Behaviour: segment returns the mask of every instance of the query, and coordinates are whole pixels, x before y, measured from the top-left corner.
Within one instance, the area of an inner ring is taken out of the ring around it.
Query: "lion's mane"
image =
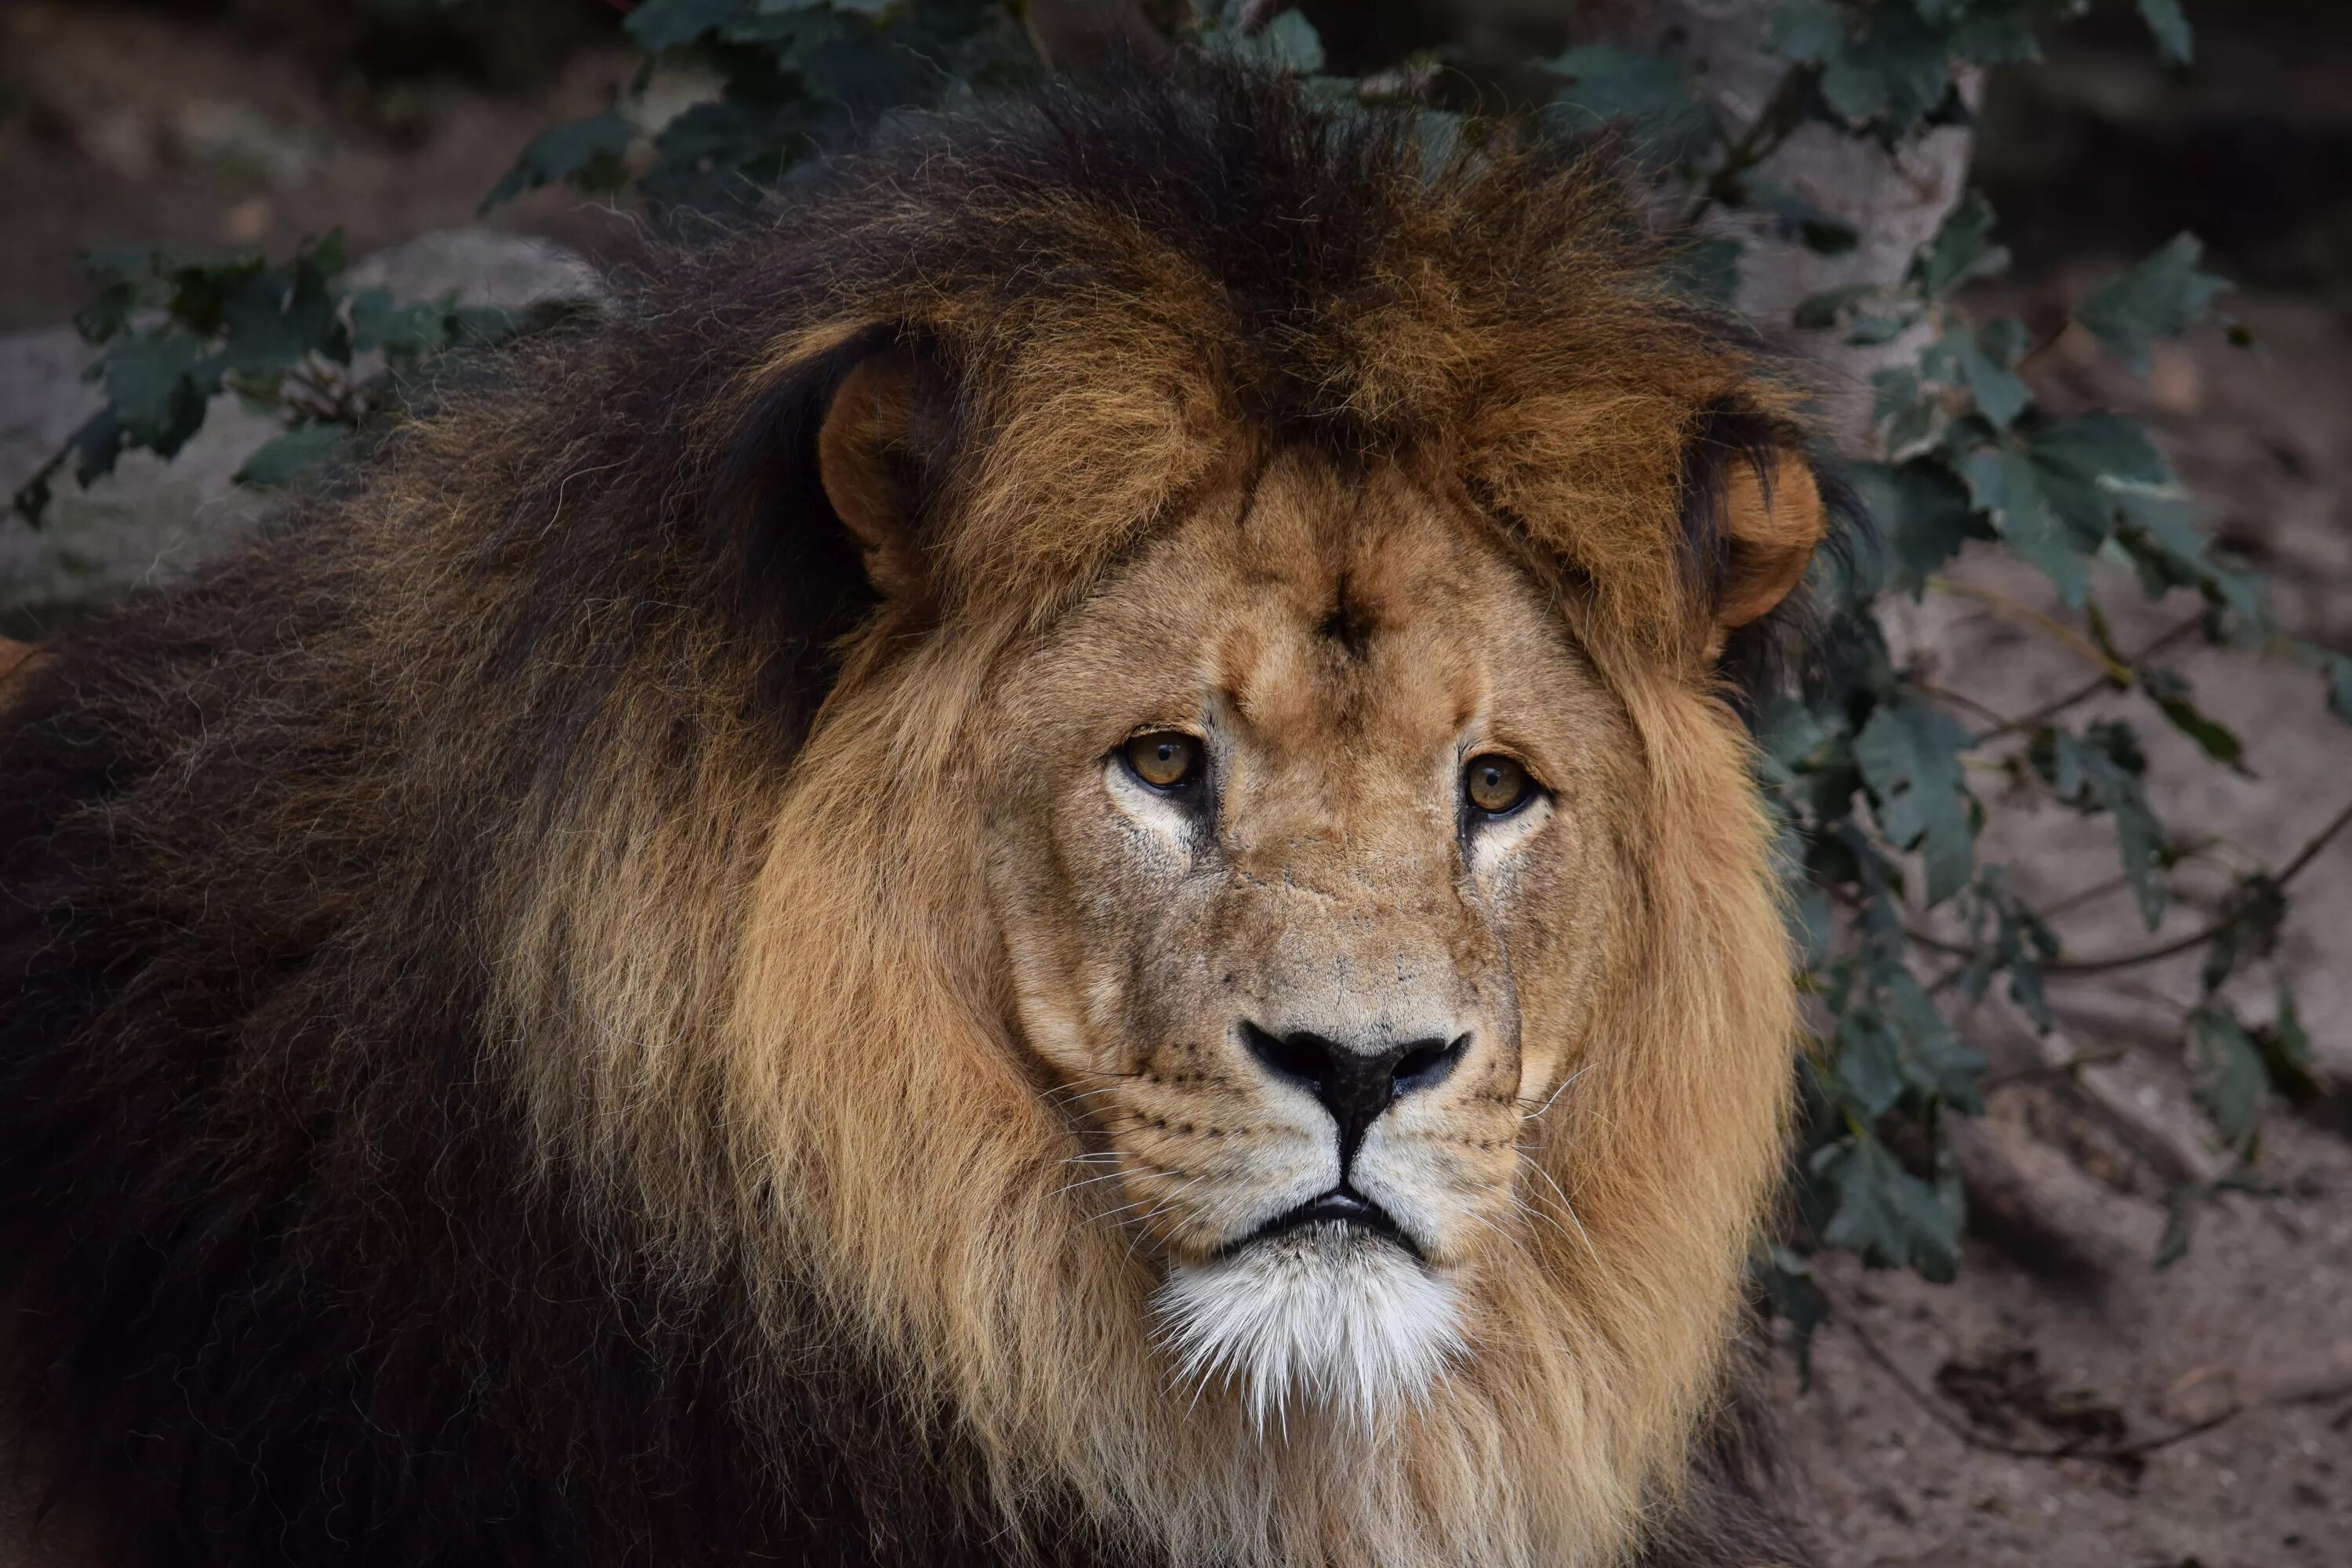
[[[1324,118],[1254,77],[1205,70],[1182,86],[1063,95],[900,132],[730,234],[662,259],[593,322],[514,353],[404,428],[337,495],[192,584],[147,596],[19,677],[0,723],[0,1237],[30,1397],[132,1554],[173,1563],[1200,1562],[1527,1561],[1558,1540],[1596,1563],[1631,1550],[1715,1562],[1769,1549],[1728,1512],[1700,1519],[1679,1487],[1738,1305],[1738,1259],[1774,1179],[1790,1023],[1784,959],[1741,739],[1696,615],[1729,570],[1717,500],[1724,466],[1786,438],[1786,395],[1723,327],[1661,293],[1647,248],[1589,159],[1538,142],[1433,159],[1400,120]],[[1549,563],[1649,750],[1645,881],[1602,1032],[1678,1065],[1564,1102],[1535,1155],[1570,1191],[1605,1271],[1565,1240],[1516,1274],[1475,1337],[1493,1349],[1381,1447],[1257,1439],[1171,1402],[1141,1328],[1150,1279],[1116,1230],[1082,1227],[1061,1191],[1069,1126],[1006,1037],[1002,957],[979,911],[972,783],[947,744],[1000,655],[1096,583],[1240,434],[1359,460],[1408,448],[1453,452],[1472,492]],[[881,604],[807,456],[832,386],[875,342],[920,340],[961,371],[924,437],[930,594]]]

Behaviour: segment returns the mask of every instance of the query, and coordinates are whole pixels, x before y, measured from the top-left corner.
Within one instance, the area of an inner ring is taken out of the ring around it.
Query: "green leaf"
[[[1968,492],[1947,468],[1930,461],[1916,460],[1899,465],[1857,464],[1849,476],[1884,538],[1893,569],[1890,586],[1919,597],[1927,579],[1957,554],[1972,531],[1973,514]]]
[[[1856,1251],[1869,1267],[1898,1267],[1907,1263],[1932,1280],[1949,1279],[1957,1266],[1958,1219],[1934,1185],[1910,1174],[1878,1140],[1865,1135],[1822,1149],[1811,1160],[1812,1171],[1835,1193],[1834,1209],[1822,1234],[1825,1243]]]
[[[1823,64],[1844,47],[1848,36],[1846,16],[1828,0],[1782,0],[1771,17],[1768,34],[1768,47],[1788,59],[1805,64]]]
[[[2208,757],[2242,772],[2243,745],[2240,739],[2228,728],[2194,707],[2188,681],[2175,671],[2152,667],[2141,672],[2141,687],[2168,720],[2180,731],[2197,743]]]
[[[1627,122],[1640,152],[1668,164],[1688,163],[1705,154],[1718,139],[1718,128],[1682,63],[1654,55],[1604,44],[1574,47],[1544,63],[1544,68],[1569,80],[1543,113],[1578,132],[1612,121]]]
[[[2270,1077],[2260,1051],[2235,1018],[2219,1007],[2201,1007],[2189,1017],[2190,1053],[2197,1075],[2194,1097],[2212,1120],[2225,1144],[2242,1151],[2253,1133]]]
[[[236,472],[236,481],[261,488],[280,487],[293,482],[339,454],[351,439],[352,431],[342,425],[321,423],[297,428],[273,438],[254,452]]]
[[[2082,738],[2059,731],[2053,736],[2055,786],[2059,797],[2084,809],[2106,809],[2116,822],[2124,871],[2134,891],[2146,925],[2152,931],[2160,923],[2166,893],[2158,875],[2164,847],[2162,832],[2147,802],[2138,776],[2146,765],[2129,727],[2116,722],[2094,725]]]
[[[646,54],[655,55],[688,44],[715,32],[746,8],[743,0],[646,0],[630,11],[623,24],[624,29]]]
[[[2193,43],[2191,31],[2179,0],[2137,0],[2139,13],[2157,42],[2161,55],[2168,63],[2179,66],[2189,65],[2193,57]]]
[[[2042,489],[2042,477],[2027,447],[2011,441],[1969,454],[1959,466],[1974,504],[2021,556],[2050,578],[2068,605],[2080,607],[2087,595],[2089,577],[2084,553],[2066,531]]]
[[[635,127],[614,109],[552,127],[528,142],[514,166],[482,201],[483,212],[520,194],[562,180],[570,180],[588,190],[617,189],[625,178],[620,160],[635,137]]]
[[[1900,1068],[1906,1084],[1922,1094],[1973,1113],[1982,1111],[1977,1083],[1987,1065],[1982,1056],[1960,1043],[1916,979],[1889,951],[1878,954],[1871,966],[1882,1009],[1900,1042]]]
[[[1885,452],[1891,459],[1904,459],[1929,440],[1934,431],[1937,406],[1934,399],[1925,395],[1917,371],[1900,365],[1885,367],[1872,374],[1874,393],[1872,425],[1880,431]]]
[[[1974,835],[1969,817],[1960,753],[1969,745],[1969,733],[1941,709],[1906,695],[1880,703],[1853,742],[1853,757],[1876,804],[1878,822],[1891,842],[1903,848],[1919,847],[1927,865],[1928,904],[1937,904],[1967,885],[1973,867]]]
[[[2012,319],[2002,317],[1976,329],[1955,325],[1926,351],[1921,357],[1921,371],[1932,379],[1966,389],[1980,412],[1997,427],[2006,429],[2032,402],[2032,391],[2011,369],[2024,347],[2022,325]]]
[[[110,406],[123,440],[167,457],[175,454],[204,422],[207,398],[218,385],[221,370],[217,360],[207,355],[203,340],[174,327],[167,326],[117,339],[104,360],[104,383]],[[113,465],[110,452],[96,471],[104,472]]]
[[[1989,204],[1978,191],[1970,190],[1958,203],[1914,260],[1909,272],[1910,280],[1930,300],[1941,299],[1966,281],[2006,271],[2010,258],[2006,249],[1990,242],[1994,218]]]
[[[1889,142],[1909,133],[1926,117],[1943,105],[1953,88],[1951,67],[1941,40],[1912,10],[1895,5],[1880,5],[1857,17],[1866,29],[1858,36],[1850,34],[1822,57],[1821,93],[1831,110],[1850,122],[1868,122]]]
[[[2196,270],[2202,246],[2193,236],[2185,233],[2175,237],[2142,262],[2104,282],[2077,306],[2073,318],[2137,374],[2146,376],[2150,366],[2150,344],[2154,339],[2177,337],[2202,319],[2215,296],[2230,286],[2223,279]]]

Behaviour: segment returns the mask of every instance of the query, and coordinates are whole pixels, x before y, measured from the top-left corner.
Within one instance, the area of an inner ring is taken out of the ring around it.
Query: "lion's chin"
[[[1393,1243],[1353,1224],[1313,1224],[1248,1246],[1209,1263],[1176,1265],[1153,1299],[1164,1344],[1177,1363],[1179,1387],[1195,1392],[1215,1382],[1233,1386],[1259,1428],[1286,1418],[1292,1400],[1371,1426],[1422,1400],[1448,1365],[1465,1352],[1454,1285]]]

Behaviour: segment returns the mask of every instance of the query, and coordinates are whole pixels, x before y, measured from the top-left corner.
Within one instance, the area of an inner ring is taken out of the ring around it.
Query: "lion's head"
[[[1745,740],[1722,662],[1795,589],[1826,523],[1785,385],[1733,335],[1665,290],[1590,162],[1538,147],[1493,148],[1431,173],[1396,126],[1316,124],[1272,89],[1228,81],[1145,128],[1073,102],[1015,134],[932,141],[832,209],[862,272],[762,340],[704,428],[729,515],[776,516],[821,494],[870,592],[803,747],[768,805],[767,861],[747,895],[722,1037],[728,1184],[776,1198],[767,1239],[975,1440],[1000,1500],[1068,1488],[1093,1517],[1189,1553],[1399,1561],[1613,1552],[1675,1478],[1709,1398],[1780,1150],[1793,1031],[1789,966]]]

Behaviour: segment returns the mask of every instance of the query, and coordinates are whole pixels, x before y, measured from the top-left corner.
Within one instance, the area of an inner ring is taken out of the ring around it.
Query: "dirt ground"
[[[1828,1568],[2290,1568],[2352,1563],[2352,834],[2325,848],[2302,875],[2275,962],[2295,986],[2330,1091],[2307,1107],[2273,1113],[2247,1186],[2199,1207],[2189,1253],[2168,1268],[2154,1263],[2174,1191],[2225,1173],[2191,1107],[2178,1034],[2194,962],[2051,982],[2061,1029],[2039,1038],[1996,1000],[1958,1020],[1992,1063],[1989,1114],[1961,1134],[1973,1214],[1958,1283],[1943,1288],[1829,1259],[1821,1274],[1836,1315],[1814,1342],[1809,1384],[1785,1352],[1771,1363],[1790,1469]],[[538,126],[597,106],[625,58],[592,47],[519,89],[449,81],[404,84],[391,107],[279,50],[154,12],[19,3],[0,20],[0,331],[55,325],[82,300],[72,250],[131,238],[283,247],[302,232],[344,222],[356,252],[461,222]],[[2056,405],[2104,404],[2147,416],[2227,542],[2272,575],[2279,615],[2296,634],[2352,650],[2352,330],[2338,301],[2289,272],[2231,303],[2257,346],[2234,348],[2216,331],[2164,353],[2142,384],[2064,344],[2040,365],[2041,390]],[[2327,717],[2307,668],[2189,638],[2174,659],[2205,707],[2248,740],[2246,776],[2205,765],[2136,698],[2111,700],[2150,742],[2159,817],[2220,841],[2222,856],[2280,864],[2352,795],[2352,729]],[[2019,613],[2050,607],[2045,585],[2011,563],[1971,558],[1954,575],[2008,602],[1943,594],[1894,615],[1900,643],[1928,677],[1997,711],[2016,713],[2084,679],[2084,666]],[[2118,865],[2109,827],[2021,800],[1988,846],[2030,897],[2054,898],[2113,881]],[[2115,257],[2053,254],[2042,245],[2031,276],[1993,302],[2048,318]],[[2150,940],[2117,889],[2079,902],[2061,922],[2071,953],[2113,953]],[[610,220],[554,192],[504,208],[492,223],[599,249]],[[2099,589],[2126,647],[2172,626],[2187,606],[2147,606],[2119,573]],[[2193,871],[2164,935],[2193,928],[2220,877]],[[2137,1453],[2096,1461],[2047,1452],[2084,1441]],[[2256,1017],[2267,1013],[2266,972],[2238,997]]]

